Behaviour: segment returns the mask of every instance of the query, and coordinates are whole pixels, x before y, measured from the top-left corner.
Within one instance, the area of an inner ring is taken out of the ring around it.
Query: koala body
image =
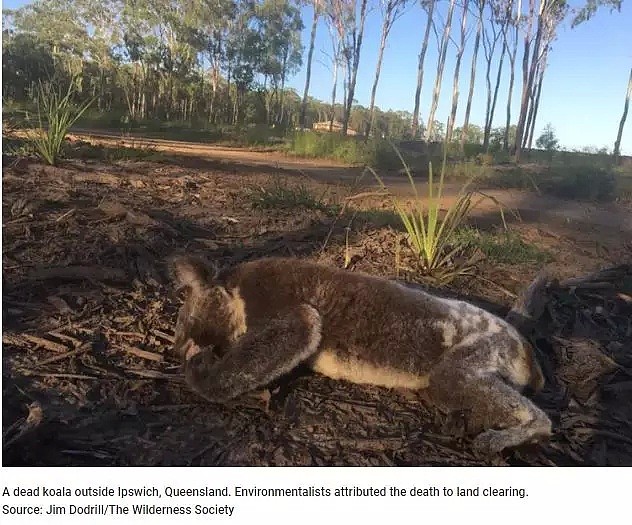
[[[360,273],[353,273],[297,259],[270,258],[244,263],[214,274],[208,264],[187,256],[175,261],[173,267],[176,283],[189,291],[177,317],[175,350],[184,359],[186,380],[195,391],[210,401],[222,402],[267,384],[304,363],[317,372],[336,379],[391,388],[428,389],[434,402],[446,409],[466,412],[470,429],[478,434],[475,443],[481,449],[495,451],[533,441],[550,434],[551,424],[547,416],[521,393],[526,386],[538,391],[545,381],[531,346],[509,323],[467,302],[446,299],[385,279]],[[212,354],[211,346],[222,356],[218,361]]]

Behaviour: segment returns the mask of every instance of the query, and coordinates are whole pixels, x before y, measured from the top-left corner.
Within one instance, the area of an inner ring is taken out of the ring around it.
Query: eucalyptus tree
[[[629,105],[630,99],[632,95],[632,69],[631,67],[630,74],[626,94],[623,113],[619,125],[618,130],[617,137],[615,141],[613,154],[615,158],[620,157],[620,148],[624,126],[626,121]]]
[[[86,26],[78,15],[74,0],[38,0],[13,11],[13,25],[17,32],[34,35],[36,39],[50,47],[51,53],[54,59],[56,70],[72,77],[79,75],[83,65],[83,58],[88,49],[87,46],[89,39]]]
[[[529,113],[531,109],[532,127],[535,123],[536,101],[536,84],[543,74],[547,56],[552,42],[555,38],[557,28],[568,12],[569,8],[566,0],[529,0],[526,28],[524,34],[524,45],[522,69],[523,83],[519,116],[516,129],[516,137],[514,147],[516,163],[520,160],[522,150],[526,146],[529,128],[528,123]]]
[[[441,40],[439,42],[439,52],[437,62],[435,81],[433,91],[426,132],[426,136],[427,140],[432,140],[435,123],[435,117],[438,106],[442,81],[451,29],[452,21],[456,0],[449,0],[448,10],[444,24]]]
[[[427,16],[425,30],[420,53],[418,59],[417,78],[417,82],[414,99],[414,106],[412,118],[411,131],[413,137],[417,137],[420,125],[419,124],[420,98],[422,88],[424,73],[425,58],[428,47],[430,32],[434,25],[433,19],[435,6],[437,0],[420,0],[421,7],[425,11]]]
[[[12,14],[4,12],[2,48],[2,94],[3,100],[10,101],[24,102],[31,99],[40,81],[53,76],[55,67],[54,60],[50,47],[38,39],[34,34],[15,31],[12,24]]]
[[[368,9],[368,0],[328,0],[327,8],[329,16],[336,31],[345,67],[345,84],[346,90],[344,104],[344,112],[342,120],[342,134],[346,136],[354,97],[363,39],[365,25]]]
[[[302,0],[307,5],[311,5],[313,10],[311,31],[310,32],[310,39],[306,65],[306,78],[300,112],[299,123],[302,128],[306,127],[306,116],[308,101],[308,96],[311,78],[311,70],[318,23],[322,13],[324,0]]]
[[[457,46],[456,64],[454,69],[453,88],[450,118],[449,118],[446,130],[446,139],[449,143],[452,139],[459,98],[459,76],[462,58],[465,48],[467,36],[467,17],[469,5],[469,0],[463,0],[461,22],[460,40]]]
[[[479,53],[481,36],[484,23],[484,16],[485,0],[472,0],[477,9],[477,26],[472,57],[470,72],[470,81],[462,131],[460,135],[460,146],[462,151],[466,141],[470,138],[468,132],[470,124],[470,119],[473,95],[474,91],[477,67],[478,53]]]
[[[197,29],[203,43],[201,50],[202,57],[201,63],[208,61],[208,74],[210,81],[210,93],[206,107],[207,120],[212,123],[217,122],[219,111],[218,105],[221,105],[222,88],[226,85],[222,78],[223,69],[226,63],[226,47],[230,30],[230,21],[236,17],[237,9],[236,0],[199,0],[193,4],[194,13],[198,20]]]
[[[506,116],[506,121],[505,130],[503,138],[503,149],[508,152],[510,140],[509,136],[511,123],[512,102],[515,80],[515,69],[519,38],[519,29],[521,21],[522,0],[499,0],[500,6],[500,10],[507,21],[503,26],[503,41],[506,49],[510,67],[509,76],[509,84],[507,93]]]
[[[287,0],[263,0],[255,5],[256,16],[255,21],[255,26],[258,33],[259,43],[258,49],[260,53],[258,71],[264,78],[264,91],[267,87],[267,81],[270,80],[272,90],[266,96],[266,111],[268,124],[278,124],[282,121],[285,83],[288,74],[295,73],[301,65],[301,51],[300,32],[303,28],[300,12],[296,5]],[[275,108],[271,107],[274,99]]]
[[[552,48],[552,44],[557,37],[557,28],[566,17],[569,11],[569,7],[566,1],[558,1],[551,4],[545,12],[542,22],[542,37],[540,47],[540,52],[537,58],[533,84],[530,91],[529,107],[526,124],[526,132],[523,138],[522,148],[531,149],[533,139],[536,120],[542,89],[543,80],[549,53]]]
[[[382,17],[382,27],[378,55],[373,83],[371,92],[368,121],[366,128],[365,136],[367,140],[371,133],[374,122],[375,110],[375,99],[382,66],[384,52],[389,35],[395,23],[404,13],[409,0],[380,0],[380,6]]]
[[[486,64],[486,72],[485,76],[486,84],[486,104],[484,130],[483,149],[488,150],[490,136],[500,82],[503,68],[506,45],[503,44],[498,62],[496,77],[496,81],[492,89],[492,66],[498,44],[502,34],[502,29],[506,28],[507,22],[501,19],[499,15],[498,5],[492,0],[487,3],[489,14],[487,26],[483,28],[483,45]]]

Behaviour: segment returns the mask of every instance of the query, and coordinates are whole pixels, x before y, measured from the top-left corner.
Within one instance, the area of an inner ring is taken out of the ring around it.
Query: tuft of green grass
[[[422,274],[441,283],[446,283],[458,276],[470,274],[474,268],[475,257],[463,259],[456,256],[462,253],[463,245],[456,236],[456,232],[464,223],[473,207],[473,191],[467,190],[473,179],[466,181],[462,186],[454,202],[448,207],[445,213],[441,213],[442,198],[446,171],[447,148],[444,149],[443,161],[438,183],[435,184],[431,162],[429,168],[426,203],[421,200],[409,168],[397,149],[393,147],[400,158],[416,199],[410,208],[392,196],[395,210],[405,229],[410,247],[417,258]],[[382,180],[373,169],[369,168],[384,190],[388,190]]]
[[[553,258],[549,252],[542,250],[536,246],[525,242],[518,233],[507,230],[503,230],[496,233],[484,232],[467,226],[461,228],[455,232],[454,239],[458,244],[470,250],[478,249],[491,261],[502,263],[516,264],[536,262],[541,263],[551,262]]]
[[[329,214],[335,213],[339,209],[335,206],[326,202],[322,196],[316,196],[311,189],[302,184],[290,186],[276,179],[273,183],[267,186],[260,186],[248,188],[246,196],[254,208],[267,209],[307,209],[323,211]]]
[[[94,100],[94,98],[76,107],[72,100],[76,91],[74,81],[69,83],[69,86],[64,95],[62,89],[51,85],[47,91],[41,81],[38,86],[37,101],[37,107],[39,130],[31,135],[30,139],[40,157],[51,165],[55,165],[59,160],[63,144],[70,128],[83,114],[90,106]],[[45,130],[44,122],[48,123]]]

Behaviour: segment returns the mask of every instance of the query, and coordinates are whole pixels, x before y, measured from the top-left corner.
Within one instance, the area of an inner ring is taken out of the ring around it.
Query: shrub
[[[41,82],[38,86],[37,101],[39,130],[32,134],[30,139],[41,158],[51,165],[55,165],[59,159],[62,146],[70,128],[82,115],[92,103],[94,98],[79,106],[74,105],[72,99],[75,92],[75,82],[71,81],[65,95],[59,87],[51,86],[47,92]],[[44,120],[48,127],[44,130]]]
[[[395,153],[387,140],[379,139],[371,139],[365,142],[361,137],[346,136],[333,132],[297,131],[291,135],[288,151],[296,155],[306,157],[329,158],[353,164],[360,164],[369,165],[383,169],[392,169],[400,166],[399,157]]]
[[[536,146],[546,151],[551,153],[558,149],[559,143],[555,133],[554,129],[550,123],[545,126],[545,127],[541,135],[537,138],[536,142]]]
[[[543,191],[563,198],[604,201],[613,200],[617,193],[617,180],[615,175],[610,169],[587,166],[566,166],[564,167],[553,167],[548,170],[539,185]]]

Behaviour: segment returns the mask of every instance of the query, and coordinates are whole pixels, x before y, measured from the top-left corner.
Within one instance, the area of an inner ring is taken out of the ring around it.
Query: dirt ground
[[[501,194],[519,213],[510,216],[512,230],[553,254],[549,269],[560,280],[549,287],[545,311],[529,335],[536,344],[548,385],[534,400],[553,417],[555,432],[550,442],[505,452],[493,458],[475,456],[462,432],[459,417],[439,413],[424,396],[338,382],[301,370],[270,388],[267,397],[258,392],[224,405],[208,404],[190,393],[170,352],[178,302],[168,280],[166,258],[179,253],[201,253],[223,265],[270,255],[305,257],[342,267],[347,259],[349,270],[410,279],[412,275],[395,272],[394,257],[402,235],[379,213],[349,214],[363,206],[389,206],[380,197],[344,200],[372,188],[354,184],[355,177],[322,180],[312,172],[245,160],[192,155],[169,163],[121,162],[111,165],[72,160],[57,168],[5,158],[3,164],[3,465],[632,465],[632,233],[629,209],[623,203],[607,207],[549,200],[537,210],[530,209],[531,195]],[[461,278],[440,293],[467,298],[502,316],[543,266],[539,263],[512,265],[481,261],[475,278]],[[344,217],[321,209],[254,209],[247,192],[281,178],[291,184],[303,183],[330,203],[349,203]],[[472,220],[485,229],[499,222],[498,210],[482,207]],[[618,270],[581,281],[568,280],[613,265]],[[311,164],[307,168],[345,170],[341,167]],[[563,213],[564,208],[579,210],[577,215]]]

